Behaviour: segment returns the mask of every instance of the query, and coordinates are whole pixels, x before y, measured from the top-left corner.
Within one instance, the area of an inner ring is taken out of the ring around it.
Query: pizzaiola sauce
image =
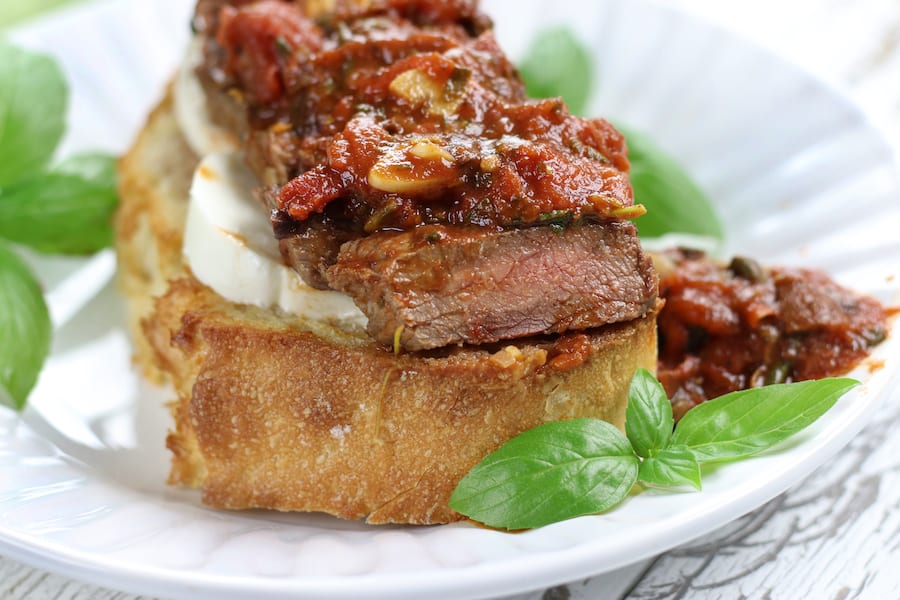
[[[472,225],[495,228],[566,223],[586,217],[603,220],[620,220],[642,215],[644,207],[634,206],[625,139],[606,120],[571,116],[561,99],[527,100],[519,74],[498,47],[486,17],[476,11],[474,2],[398,1],[365,3],[339,2],[327,16],[305,15],[298,4],[269,0],[236,6],[226,5],[208,18],[216,20],[214,46],[207,51],[207,72],[215,74],[250,109],[249,155],[263,181],[279,188],[272,203],[290,219],[330,218],[344,226],[367,233],[383,230],[408,230],[424,224]]]

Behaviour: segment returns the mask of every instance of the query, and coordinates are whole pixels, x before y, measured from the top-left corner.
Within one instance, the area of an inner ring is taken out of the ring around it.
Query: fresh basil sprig
[[[683,416],[675,430],[672,444],[688,446],[700,462],[721,462],[737,460],[758,453],[787,438],[810,425],[831,408],[840,397],[860,382],[846,378],[832,378],[784,384],[775,384],[759,388],[737,391],[694,407]]]
[[[64,132],[68,90],[62,71],[51,57],[0,43],[0,237],[44,252],[74,254],[86,254],[108,246],[112,240],[112,216],[117,203],[115,163],[112,155],[88,154],[72,157],[52,167],[51,160]]]
[[[612,507],[625,497],[638,478],[639,463],[627,438],[611,424],[595,419],[577,419],[568,421],[547,423],[513,438],[471,470],[458,485],[450,500],[450,505],[454,510],[494,527],[509,529],[532,528],[577,516],[595,513]]]
[[[592,90],[593,70],[591,56],[569,28],[563,26],[542,30],[531,43],[528,52],[518,67],[526,86],[528,96],[535,98],[562,97],[573,114],[583,114]]]
[[[54,166],[51,161],[65,130],[68,88],[60,68],[51,57],[0,43],[0,287],[0,400],[22,409],[48,354],[51,325],[48,312],[35,277],[9,247],[2,245],[3,240],[31,247],[41,252],[73,254],[87,254],[108,246],[113,238],[111,220],[117,203],[115,158],[101,154],[86,154],[72,157]]]
[[[477,465],[461,480],[450,499],[450,506],[459,513],[498,529],[522,529],[539,527],[573,517],[605,511],[623,502],[636,483],[649,486],[701,488],[701,463],[731,461],[747,457],[774,446],[814,422],[859,381],[845,378],[831,378],[742,390],[709,401],[689,410],[673,430],[672,408],[662,386],[647,370],[637,370],[630,385],[625,436],[611,425],[593,418],[547,423],[513,438]]]
[[[0,237],[25,245],[46,253],[83,254],[94,252],[111,244],[112,240],[111,216],[119,200],[114,184],[115,178],[115,161],[111,156],[92,154],[75,156],[56,167],[53,171],[10,186],[0,194]]]
[[[618,122],[615,126],[626,136],[631,166],[630,177],[636,202],[643,204],[648,211],[634,221],[642,238],[657,238],[669,233],[681,233],[723,239],[723,227],[708,197],[677,161],[656,145],[650,137]]]
[[[673,411],[661,384],[645,370],[641,369],[633,377],[629,388],[628,401],[626,408],[626,434],[637,455],[643,458],[653,457],[661,450],[667,448],[671,439],[674,425]]]
[[[60,68],[50,56],[31,53],[13,46],[0,44],[0,189],[40,173],[49,162],[65,130],[65,113],[68,97],[68,90]]]
[[[644,205],[648,212],[634,221],[642,238],[655,238],[670,233],[679,233],[723,239],[723,228],[709,198],[676,160],[665,152],[646,135],[620,123],[615,126],[625,135],[629,147],[630,177],[636,202]],[[570,30],[564,27],[545,29],[537,35],[519,66],[529,96],[539,98],[560,96],[565,100],[573,114],[582,114],[585,110],[592,90],[595,71],[590,53]]]
[[[40,289],[27,267],[18,256],[0,243],[0,403],[8,403],[19,409],[23,408],[49,351],[51,330],[49,314]]]
[[[698,490],[702,489],[700,464],[690,448],[675,445],[664,448],[653,455],[642,460],[639,472],[639,481],[650,486],[690,486]]]

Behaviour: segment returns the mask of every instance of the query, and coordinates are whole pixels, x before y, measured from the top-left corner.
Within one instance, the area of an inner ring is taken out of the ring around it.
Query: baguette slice
[[[115,218],[116,239],[115,243],[118,262],[118,284],[126,299],[127,317],[135,353],[135,362],[147,379],[160,384],[168,377],[157,366],[147,339],[140,332],[140,321],[152,312],[153,298],[160,296],[167,290],[169,280],[183,276],[182,250],[183,234],[188,204],[188,192],[198,160],[184,139],[174,116],[171,89],[151,114],[131,149],[118,163],[120,205]]]
[[[154,111],[135,145],[120,163],[122,206],[117,220],[121,286],[129,305],[138,364],[148,376],[171,381],[179,398],[171,406],[175,425],[166,442],[173,455],[170,483],[201,487],[204,504],[229,509],[265,508],[286,511],[319,511],[372,523],[439,524],[461,519],[446,503],[463,474],[509,438],[547,421],[583,417],[602,418],[623,429],[628,385],[636,368],[656,369],[656,315],[571,336],[525,340],[488,347],[459,347],[422,354],[395,354],[359,331],[344,331],[329,324],[230,302],[196,280],[181,261],[180,244],[191,169],[197,160],[180,136],[168,98]]]

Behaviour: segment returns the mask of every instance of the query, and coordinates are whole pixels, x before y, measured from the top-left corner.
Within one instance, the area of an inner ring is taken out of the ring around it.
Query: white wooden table
[[[725,527],[656,558],[613,573],[522,596],[517,600],[622,598],[645,599],[680,598],[864,598],[883,599],[900,597],[900,389],[878,411],[870,425],[837,457],[783,495]],[[900,0],[668,0],[760,42],[848,91],[869,113],[900,153]],[[0,598],[12,600],[58,599],[63,600],[132,600],[137,597],[64,578],[0,557]]]

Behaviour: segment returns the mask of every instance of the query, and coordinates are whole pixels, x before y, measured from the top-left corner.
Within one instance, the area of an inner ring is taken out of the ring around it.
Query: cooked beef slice
[[[416,351],[464,343],[479,344],[534,335],[586,329],[642,317],[654,307],[657,295],[657,277],[630,221],[574,224],[562,229],[545,226],[499,231],[473,227],[461,229],[430,225],[405,232],[382,232],[343,244],[336,263],[326,273],[329,285],[350,295],[369,319],[368,330],[373,337],[385,344],[399,343],[405,350]]]

